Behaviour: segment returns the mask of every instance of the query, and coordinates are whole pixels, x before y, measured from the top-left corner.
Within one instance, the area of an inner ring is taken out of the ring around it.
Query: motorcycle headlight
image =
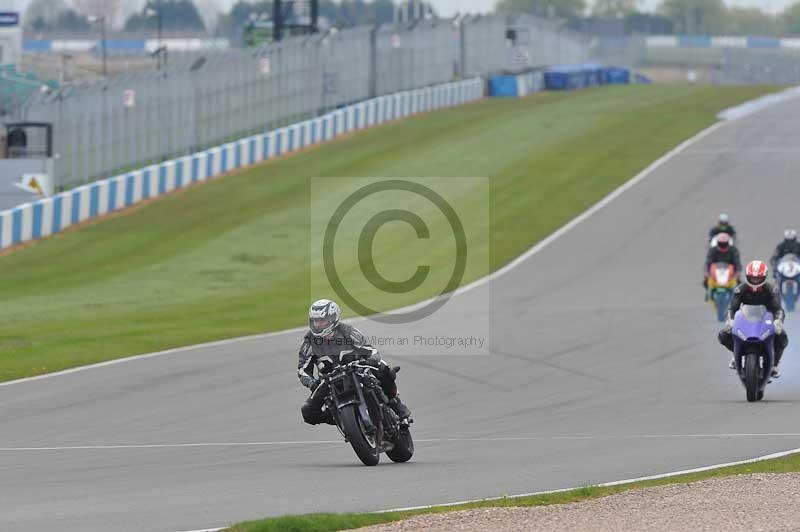
[[[737,329],[736,333],[737,335],[741,340],[746,341],[748,338],[743,332],[741,329]]]

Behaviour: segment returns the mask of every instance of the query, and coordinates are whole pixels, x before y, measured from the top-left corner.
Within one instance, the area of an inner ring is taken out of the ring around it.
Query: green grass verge
[[[774,90],[768,87],[627,86],[568,93],[543,93],[524,100],[493,100],[413,118],[391,126],[374,129],[160,199],[124,216],[111,218],[78,231],[65,233],[0,258],[0,380],[8,380],[161,349],[302,325],[309,300],[309,258],[310,179],[317,176],[369,177],[374,176],[485,176],[490,178],[489,242],[470,242],[470,251],[484,254],[491,269],[500,267],[610,192],[671,148],[714,122],[718,111]],[[410,265],[401,241],[408,234],[397,234],[384,243],[381,267],[395,267],[399,279]],[[346,279],[360,274],[356,260],[342,274]],[[486,273],[468,270],[465,282]],[[433,255],[428,263],[435,265],[448,258]]]
[[[524,497],[507,497],[491,501],[485,501],[453,506],[442,506],[402,512],[335,514],[326,513],[279,517],[241,523],[230,528],[227,532],[330,532],[350,529],[402,520],[416,515],[447,512],[489,507],[526,507],[570,503],[607,496],[626,491],[670,484],[687,483],[734,475],[762,473],[779,473],[800,472],[800,455],[795,455],[754,463],[716,469],[708,471],[608,487],[588,487],[556,493]]]

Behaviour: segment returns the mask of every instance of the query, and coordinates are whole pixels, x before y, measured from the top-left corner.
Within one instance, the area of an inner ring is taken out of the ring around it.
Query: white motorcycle
[[[780,258],[775,269],[776,273],[776,279],[787,311],[794,311],[800,292],[800,259],[797,255],[791,254],[787,254]]]

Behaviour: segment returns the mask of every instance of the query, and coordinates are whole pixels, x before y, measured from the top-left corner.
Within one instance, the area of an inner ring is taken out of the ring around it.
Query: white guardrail
[[[342,108],[322,116],[266,133],[245,138],[197,153],[92,183],[0,213],[0,250],[55,234],[70,227],[134,205],[142,201],[161,196],[194,183],[205,181],[234,170],[264,161],[333,139],[340,135],[421,113],[472,102],[484,98],[485,83],[481,78],[456,82],[379,97]]]

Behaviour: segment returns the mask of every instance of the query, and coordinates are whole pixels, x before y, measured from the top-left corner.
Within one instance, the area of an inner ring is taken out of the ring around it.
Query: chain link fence
[[[599,62],[645,70],[653,79],[670,82],[686,82],[688,73],[692,72],[698,83],[727,84],[795,85],[800,84],[800,49],[782,48],[752,48],[732,46],[686,46],[648,45],[644,37],[601,39],[594,43],[591,56]]]
[[[60,190],[194,152],[238,138],[280,127],[368,98],[471,77],[511,71],[520,72],[545,65],[585,61],[590,51],[587,38],[532,16],[482,16],[448,20],[419,20],[404,26],[361,27],[289,39],[253,50],[212,51],[175,62],[165,69],[72,84],[50,93],[38,93],[8,119],[53,122],[54,132],[56,185]]]

